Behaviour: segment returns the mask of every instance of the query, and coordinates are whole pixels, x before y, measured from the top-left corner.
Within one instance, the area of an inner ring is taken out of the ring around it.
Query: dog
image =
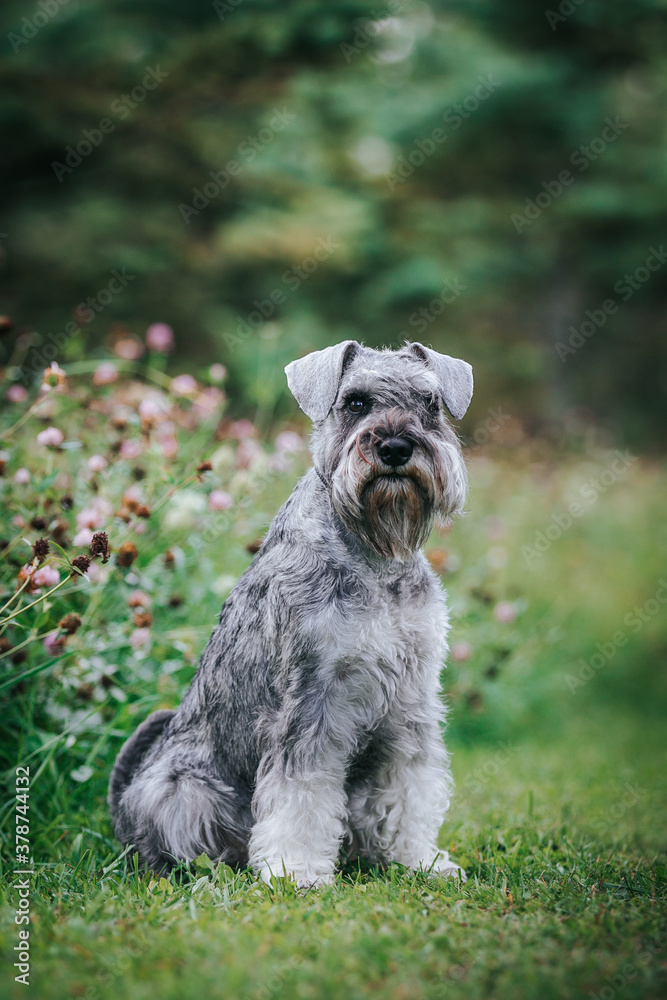
[[[178,710],[154,712],[121,749],[110,779],[109,802],[119,840],[135,848],[143,865],[162,873],[203,853],[234,866],[250,865],[266,880],[286,876],[302,888],[331,883],[340,854],[384,867],[395,861],[407,867],[465,878],[465,873],[436,845],[453,786],[443,736],[444,711],[439,680],[446,649],[448,619],[444,591],[420,548],[438,517],[447,521],[463,509],[468,479],[457,436],[443,410],[460,420],[470,403],[473,385],[471,365],[413,342],[396,351],[370,349],[350,340],[292,361],[285,369],[290,390],[313,425],[313,464],[279,512],[252,563],[226,601],[191,685]]]

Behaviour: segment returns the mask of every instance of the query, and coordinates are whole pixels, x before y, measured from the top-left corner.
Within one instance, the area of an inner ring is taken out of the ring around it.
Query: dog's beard
[[[335,509],[345,526],[377,554],[386,558],[407,558],[423,544],[432,529],[435,516],[433,483],[426,471],[416,466],[408,473],[384,473],[373,467],[361,481],[335,476],[333,481],[332,498]]]
[[[452,442],[441,439],[419,439],[418,430],[411,428],[410,438],[419,443],[407,465],[392,470],[378,463],[372,447],[372,431],[365,430],[347,442],[343,457],[331,475],[331,495],[334,509],[347,529],[354,533],[361,541],[381,557],[408,559],[426,540],[438,515],[446,520],[461,509],[465,496],[467,479],[460,451]],[[404,428],[392,426],[391,431],[398,435]]]

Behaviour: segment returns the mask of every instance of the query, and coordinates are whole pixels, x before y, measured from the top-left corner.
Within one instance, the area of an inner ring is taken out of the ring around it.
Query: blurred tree
[[[89,351],[97,351],[115,323],[140,333],[157,319],[174,325],[184,367],[222,360],[241,406],[258,404],[267,419],[286,403],[282,365],[298,354],[351,335],[374,345],[416,338],[474,362],[478,388],[471,424],[498,404],[536,426],[589,412],[633,444],[649,446],[660,437],[666,380],[664,233],[667,216],[667,166],[664,106],[667,93],[667,16],[660,0],[634,3],[563,0],[542,11],[524,0],[447,2],[333,0],[324,7],[313,0],[38,0],[33,4],[6,2],[0,12],[3,145],[0,154],[5,297],[2,308],[40,344],[56,341],[62,358],[80,342],[63,332],[71,321],[81,326]],[[111,288],[114,269],[126,283]]]

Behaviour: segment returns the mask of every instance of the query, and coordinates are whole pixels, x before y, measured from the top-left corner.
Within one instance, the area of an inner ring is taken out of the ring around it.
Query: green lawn
[[[124,998],[407,998],[658,998],[665,986],[664,723],[667,602],[664,501],[667,476],[660,464],[633,456],[624,463],[608,448],[570,440],[565,450],[525,439],[472,451],[469,514],[429,542],[430,559],[442,574],[452,608],[452,657],[442,680],[451,709],[448,737],[458,787],[440,841],[469,872],[466,885],[402,871],[345,871],[331,888],[307,893],[259,884],[250,872],[232,873],[200,858],[196,877],[183,883],[125,870],[104,803],[109,771],[123,740],[152,709],[178,705],[225,594],[252,557],[249,551],[308,462],[306,453],[283,448],[289,439],[243,438],[249,429],[218,424],[219,412],[195,414],[191,401],[162,392],[180,452],[135,414],[140,392],[122,382],[91,390],[85,362],[54,401],[49,423],[63,429],[63,447],[36,444],[40,410],[12,430],[25,408],[4,419],[6,477],[0,481],[3,551],[0,626],[0,749],[4,791],[1,820],[0,996],[20,997],[27,988],[13,981],[19,877],[13,876],[16,823],[13,796],[16,765],[30,766],[30,842],[36,873],[31,880],[30,991],[41,1000]],[[109,506],[100,514],[115,554],[84,578],[69,577],[67,560],[88,550],[78,524],[101,499]],[[63,585],[55,594],[15,595],[17,578],[40,535],[54,541],[46,565],[59,571]],[[57,623],[70,611],[82,615],[81,628],[52,645]],[[118,563],[120,545],[132,541],[138,552],[131,568]],[[104,455],[108,468],[97,473],[87,465],[91,455]],[[232,505],[220,513],[216,508],[222,489]],[[169,380],[157,371],[152,377],[168,390]]]

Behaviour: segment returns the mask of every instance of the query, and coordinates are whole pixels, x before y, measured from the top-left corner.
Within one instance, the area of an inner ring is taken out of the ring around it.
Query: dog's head
[[[288,384],[300,407],[314,421],[313,450],[315,465],[330,487],[333,508],[346,526],[379,555],[389,558],[407,558],[426,540],[437,514],[447,520],[462,509],[468,482],[457,436],[444,416],[443,403],[457,420],[464,415],[472,395],[472,369],[468,363],[440,354],[415,342],[395,351],[377,351],[348,340],[290,363],[286,369]]]

